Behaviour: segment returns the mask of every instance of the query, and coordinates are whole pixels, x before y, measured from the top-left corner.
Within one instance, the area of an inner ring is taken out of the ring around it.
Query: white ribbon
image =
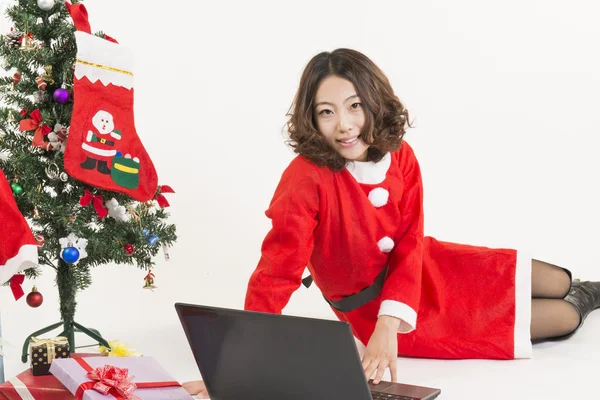
[[[18,395],[21,396],[21,399],[26,400],[35,400],[35,399],[31,393],[22,381],[20,381],[16,376],[8,381],[14,388]]]

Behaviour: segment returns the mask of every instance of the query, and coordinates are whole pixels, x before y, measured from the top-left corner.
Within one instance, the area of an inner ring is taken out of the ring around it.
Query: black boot
[[[106,161],[101,161],[103,160],[99,161],[98,162],[97,170],[101,173],[104,174],[110,174],[110,170],[108,166]]]
[[[96,166],[97,160],[87,157],[85,161],[79,165],[84,169],[92,170],[97,167]]]
[[[580,321],[574,331],[564,336],[560,337],[560,339],[565,339],[571,337],[583,324],[590,312],[600,307],[600,282],[580,281],[575,279],[572,283],[569,293],[565,296],[564,300],[571,304],[575,308],[579,315]]]

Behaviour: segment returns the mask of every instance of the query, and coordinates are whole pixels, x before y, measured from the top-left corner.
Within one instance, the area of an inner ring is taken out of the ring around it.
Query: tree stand
[[[30,342],[32,337],[36,337],[55,329],[63,325],[63,331],[57,336],[62,336],[67,337],[71,353],[76,349],[75,344],[75,333],[80,332],[97,341],[99,345],[109,348],[108,343],[97,330],[91,328],[87,328],[74,321],[75,308],[76,306],[75,298],[77,287],[75,286],[76,280],[72,266],[59,258],[56,278],[59,291],[60,303],[60,309],[62,321],[46,327],[35,332],[29,335],[24,343],[22,351],[22,363],[27,362]],[[80,346],[84,348],[90,346]]]
[[[68,338],[69,346],[72,353],[75,348],[75,339],[74,337],[76,332],[80,332],[97,341],[99,345],[109,348],[108,342],[105,340],[97,330],[91,328],[87,328],[74,321],[69,323],[59,322],[37,331],[28,336],[24,343],[22,351],[22,362],[26,363],[28,359],[29,344],[32,337],[36,337],[59,327],[63,325],[64,329],[58,336],[63,336]],[[89,346],[80,346],[84,348]]]

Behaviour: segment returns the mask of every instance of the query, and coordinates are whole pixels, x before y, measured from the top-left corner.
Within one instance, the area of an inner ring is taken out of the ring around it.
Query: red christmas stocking
[[[77,56],[74,81],[74,104],[68,139],[64,157],[66,170],[73,178],[99,188],[124,193],[139,201],[148,201],[155,195],[158,185],[157,175],[154,166],[135,129],[133,108],[134,96],[132,67],[133,61],[131,52],[109,37],[105,39],[92,35],[85,7],[81,4],[72,5],[66,3],[77,30],[75,36],[77,47]]]

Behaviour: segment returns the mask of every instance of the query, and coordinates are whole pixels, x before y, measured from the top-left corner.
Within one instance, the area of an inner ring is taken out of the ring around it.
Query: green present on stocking
[[[140,167],[139,159],[136,157],[132,158],[130,154],[123,155],[118,151],[112,161],[111,177],[116,184],[122,187],[130,189],[135,189],[138,187],[140,179],[139,177]]]

